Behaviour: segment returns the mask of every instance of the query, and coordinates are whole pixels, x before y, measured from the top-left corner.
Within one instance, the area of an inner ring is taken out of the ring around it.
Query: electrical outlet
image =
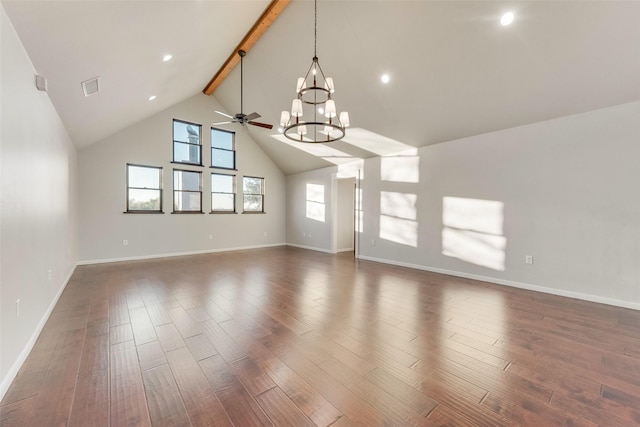
[[[371,244],[373,247],[376,243],[375,239],[371,239]]]
[[[210,239],[208,240],[212,240],[213,237],[212,234],[209,234],[208,238]]]
[[[308,237],[311,238],[312,236],[310,232],[309,231]]]
[[[264,237],[267,237],[268,234],[266,230],[264,233]]]
[[[122,245],[125,246],[129,245],[128,244],[128,239],[127,241],[126,239],[122,241]]]
[[[21,299],[17,299],[16,302],[16,317],[17,319],[20,315],[20,305]]]
[[[52,279],[52,271],[50,268],[47,273],[48,280],[51,281]]]
[[[303,237],[306,237],[306,232],[303,232]]]
[[[529,255],[528,255],[526,256],[525,257],[525,263],[528,264],[533,264],[533,256]]]

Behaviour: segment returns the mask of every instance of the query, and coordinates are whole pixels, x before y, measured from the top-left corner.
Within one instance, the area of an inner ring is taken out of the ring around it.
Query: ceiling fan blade
[[[264,128],[268,129],[272,129],[273,127],[273,125],[259,122],[251,121],[249,121],[248,124]]]
[[[246,119],[249,121],[256,119],[262,116],[256,112],[254,112],[246,116]]]
[[[234,117],[225,113],[215,110],[214,111],[214,112],[226,117],[233,119]]]
[[[212,123],[212,126],[219,125],[230,124],[235,122],[232,121],[227,121],[223,122],[220,122]]]

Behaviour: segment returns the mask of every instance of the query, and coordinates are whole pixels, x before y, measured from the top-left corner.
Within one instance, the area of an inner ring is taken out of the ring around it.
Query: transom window
[[[212,128],[211,129],[211,167],[229,169],[236,169],[235,135],[235,132]]]
[[[202,189],[201,172],[174,169],[174,213],[202,213]]]
[[[252,213],[259,212],[264,212],[264,178],[245,176],[243,179],[243,206],[244,212]]]
[[[162,168],[158,167],[132,164],[127,164],[127,199],[126,212],[134,213],[155,213],[162,212]]]
[[[174,119],[173,122],[173,162],[178,163],[183,163],[202,166],[201,155],[201,125]]]
[[[211,173],[211,213],[231,213],[235,212],[235,197],[236,179],[235,175]]]

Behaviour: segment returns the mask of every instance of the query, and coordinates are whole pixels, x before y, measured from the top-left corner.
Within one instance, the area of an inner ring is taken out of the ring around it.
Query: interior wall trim
[[[311,250],[321,252],[332,254],[333,254],[337,253],[330,250],[322,248],[309,246],[296,244],[290,243],[285,244],[288,246],[295,247],[303,249]]]
[[[249,246],[227,248],[209,249],[197,251],[191,251],[171,253],[156,254],[125,257],[110,258],[102,259],[84,260],[78,261],[77,265],[85,265],[109,263],[118,262],[129,261],[144,260],[160,258],[165,258],[183,256],[203,254],[210,253],[235,251],[255,249],[274,247],[282,246],[286,246],[286,243],[277,243],[272,244]]]
[[[53,299],[48,308],[37,325],[33,333],[20,354],[0,383],[0,400],[2,400],[19,371],[29,355],[58,301],[60,297],[66,288],[77,266],[77,264],[71,267],[71,269],[59,290]]]
[[[636,310],[640,310],[640,302],[627,301],[605,297],[597,295],[583,293],[542,286],[526,283],[467,273],[451,270],[437,268],[373,257],[362,255],[357,258],[365,260],[404,267],[421,270],[480,281],[522,289],[571,298],[592,302]]]

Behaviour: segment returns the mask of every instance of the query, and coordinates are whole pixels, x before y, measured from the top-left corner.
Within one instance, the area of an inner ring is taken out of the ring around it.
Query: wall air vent
[[[95,78],[90,79],[81,83],[85,98],[99,91],[100,87],[99,82],[99,77],[95,77]]]

